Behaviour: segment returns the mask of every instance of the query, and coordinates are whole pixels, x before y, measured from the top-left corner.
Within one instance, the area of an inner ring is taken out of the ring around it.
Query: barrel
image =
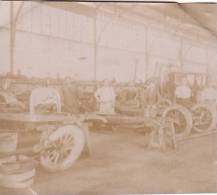
[[[36,173],[36,172],[35,168],[36,164],[33,160],[27,157],[23,158],[23,156],[18,156],[16,160],[16,162],[13,162],[9,163],[9,162],[1,164],[0,169],[0,185],[1,187],[12,188],[26,188],[30,187],[33,183],[34,181],[34,177]]]
[[[18,137],[16,132],[11,132],[4,130],[0,130],[0,153],[8,153],[16,151],[17,147]]]
[[[17,141],[18,143],[17,133],[15,132],[11,132],[8,130],[0,130],[0,166],[3,163],[11,162],[15,162],[16,161],[16,157],[15,155],[7,157],[1,157],[1,154],[6,154],[11,152],[15,152],[17,148]]]

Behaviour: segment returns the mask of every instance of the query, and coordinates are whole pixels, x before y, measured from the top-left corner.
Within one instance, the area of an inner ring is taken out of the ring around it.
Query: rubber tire
[[[194,126],[194,123],[193,126],[193,130],[197,132],[197,133],[201,133],[209,131],[213,131],[211,130],[215,129],[217,122],[217,115],[215,106],[214,108],[210,106],[209,106],[206,104],[197,104],[199,105],[195,105],[192,109],[192,114],[193,116],[193,111],[199,107],[203,107],[207,109],[212,115],[212,122],[208,128],[204,130],[205,129],[200,129]]]
[[[182,113],[185,119],[186,123],[186,128],[181,132],[183,133],[176,134],[176,137],[183,138],[183,137],[187,137],[191,132],[193,124],[192,115],[190,111],[186,108],[184,106],[177,104],[176,104],[169,106],[163,113],[163,117],[167,117],[168,112],[170,112],[172,110],[177,110]]]
[[[36,172],[35,169],[31,169],[33,170],[29,170],[25,172],[16,174],[0,174],[0,180],[11,182],[20,182],[30,179],[34,177]]]
[[[8,188],[20,188],[18,189],[26,188],[30,187],[34,182],[33,178],[23,181],[17,182],[19,181],[12,181],[0,180],[0,186]]]
[[[79,157],[84,147],[85,143],[85,137],[83,132],[78,126],[74,125],[68,125],[60,127],[58,129],[53,132],[48,136],[48,140],[52,141],[56,140],[61,137],[65,134],[71,134],[74,138],[74,144],[73,148],[67,158],[60,164],[49,164],[46,162],[46,158],[44,158],[43,154],[42,156],[43,152],[41,153],[40,158],[40,163],[43,168],[47,171],[52,172],[62,171],[70,167]]]

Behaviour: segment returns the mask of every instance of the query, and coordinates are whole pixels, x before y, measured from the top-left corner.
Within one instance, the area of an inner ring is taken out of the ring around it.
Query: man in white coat
[[[188,83],[186,78],[183,78],[181,82],[181,84],[176,87],[175,92],[176,102],[184,106],[189,107],[190,105],[191,98],[192,94],[192,91]]]
[[[204,88],[206,89],[203,89],[200,95],[200,99],[202,102],[206,102],[215,103],[216,105],[217,101],[217,93],[216,84],[211,82],[209,82],[207,87]]]
[[[95,97],[99,104],[100,109],[99,107],[100,114],[114,114],[115,98],[116,97],[114,89],[111,85],[109,81],[108,80],[104,81],[104,82],[103,86],[97,89],[95,93]]]

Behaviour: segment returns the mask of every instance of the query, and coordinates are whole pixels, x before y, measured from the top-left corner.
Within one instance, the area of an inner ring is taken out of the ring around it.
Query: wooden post
[[[135,62],[134,71],[133,80],[135,82],[136,82],[137,76],[138,63],[138,59],[136,57]]]
[[[184,37],[180,36],[180,43],[179,54],[179,58],[181,71],[183,71],[184,64],[183,59],[183,38]]]
[[[148,29],[146,26],[145,39],[145,80],[149,79],[148,78],[149,64],[149,58],[148,43]]]
[[[22,2],[18,8],[17,12],[16,13],[15,15],[14,12],[14,2],[12,1],[10,1],[10,46],[9,44],[10,50],[10,74],[13,75],[14,73],[14,50],[15,46],[16,30],[16,26],[18,18],[22,9],[24,5],[24,1],[22,1]]]
[[[11,75],[14,74],[14,49],[15,33],[14,18],[14,6],[13,1],[10,1],[10,73]]]
[[[84,134],[86,143],[85,144],[85,151],[89,156],[91,154],[91,150],[90,139],[90,135],[88,123],[84,123],[83,125],[83,129],[84,133],[83,131]]]
[[[211,77],[215,76],[211,74],[212,71],[211,70],[209,60],[209,55],[208,50],[204,49],[206,50],[204,51],[206,56],[206,62],[207,60],[206,67],[206,79],[207,77],[206,83],[207,85],[207,82],[210,82],[210,77],[213,81],[213,78]]]
[[[97,9],[95,10],[94,23],[94,44],[93,42],[94,46],[94,80],[98,79],[97,78],[97,20],[96,22],[97,18]]]

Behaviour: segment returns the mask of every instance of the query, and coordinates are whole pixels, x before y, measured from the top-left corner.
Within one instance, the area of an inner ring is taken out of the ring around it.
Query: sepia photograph
[[[0,195],[94,195],[145,194],[217,193],[217,3],[191,3],[131,1],[35,1],[0,1]]]

